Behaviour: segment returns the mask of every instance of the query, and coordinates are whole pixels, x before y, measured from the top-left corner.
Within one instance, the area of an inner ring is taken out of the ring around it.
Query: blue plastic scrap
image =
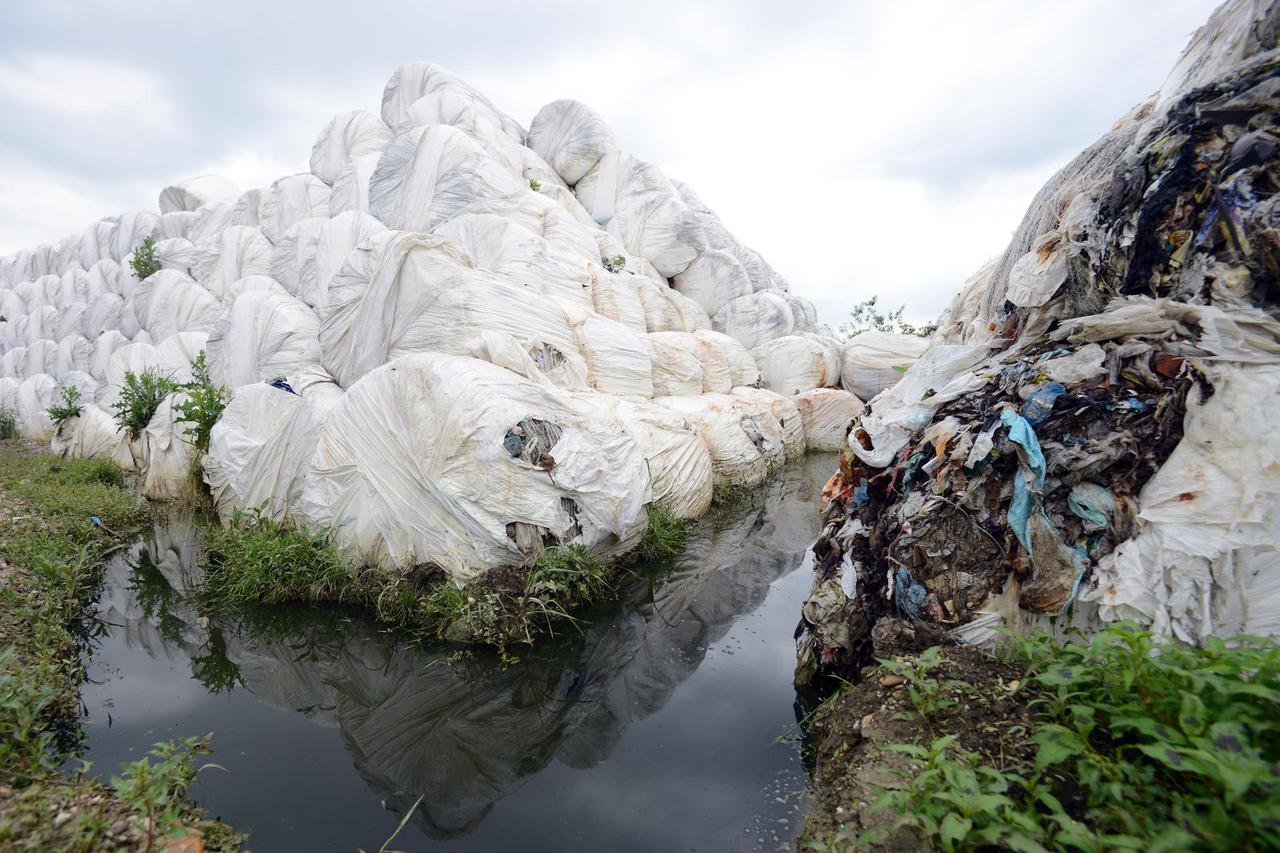
[[[915,580],[909,571],[905,567],[897,566],[896,571],[893,597],[895,606],[906,616],[913,619],[921,619],[921,612],[928,595],[928,589]]]
[[[284,377],[278,377],[267,383],[267,384],[274,388],[285,391],[289,393],[297,395],[297,392],[295,391]]]
[[[1008,514],[1008,522],[1022,546],[1030,554],[1029,522],[1034,503],[1033,493],[1038,493],[1043,487],[1046,474],[1046,461],[1033,428],[1027,419],[1007,408],[1001,415],[1001,422],[1009,428],[1008,438],[1017,445],[1020,464],[1018,475],[1014,479],[1013,495]]]
[[[853,492],[854,503],[856,507],[861,507],[867,503],[869,499],[869,485],[868,481],[864,479],[856,486]]]
[[[1068,495],[1067,504],[1070,510],[1083,520],[1085,531],[1095,531],[1107,529],[1110,525],[1110,519],[1114,516],[1116,505],[1115,498],[1111,491],[1097,484],[1085,482],[1076,485]]]
[[[1030,395],[1021,409],[1022,416],[1033,426],[1037,426],[1049,417],[1057,400],[1065,393],[1065,388],[1060,382],[1052,381],[1047,383]]]

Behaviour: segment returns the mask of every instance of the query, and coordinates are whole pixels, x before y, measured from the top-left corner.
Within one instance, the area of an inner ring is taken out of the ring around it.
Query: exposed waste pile
[[[973,276],[942,317],[935,337],[898,384],[876,397],[853,423],[839,470],[828,484],[824,531],[814,548],[817,578],[798,630],[797,682],[806,683],[822,672],[847,672],[906,643],[988,640],[1000,624],[1017,626],[1057,616],[1077,623],[1130,618],[1193,643],[1211,634],[1280,635],[1280,161],[1280,50],[1280,3],[1230,0],[1196,33],[1162,89],[1056,175],[1037,195],[1005,253]]]
[[[877,389],[886,380],[883,347],[844,346],[760,256],[739,242],[692,190],[621,146],[592,109],[565,99],[543,107],[526,130],[464,81],[428,62],[398,68],[384,90],[380,116],[360,110],[337,116],[319,133],[309,170],[243,192],[222,177],[200,176],[162,189],[157,212],[130,212],[94,223],[82,233],[0,259],[0,407],[15,411],[21,432],[68,455],[106,457],[139,474],[147,497],[172,497],[196,461],[181,411],[187,390],[170,393],[144,427],[122,428],[113,416],[129,374],[152,373],[188,383],[196,357],[205,352],[211,382],[232,389],[232,400],[213,430],[203,473],[221,513],[256,507],[330,533],[351,559],[399,571],[430,563],[460,582],[492,566],[520,563],[547,544],[575,542],[606,553],[624,549],[643,534],[650,501],[688,518],[706,511],[715,485],[757,485],[805,447],[835,448],[861,402],[845,388]],[[48,412],[69,385],[79,390],[81,414],[55,424]],[[137,279],[138,251],[153,252],[157,270]]]

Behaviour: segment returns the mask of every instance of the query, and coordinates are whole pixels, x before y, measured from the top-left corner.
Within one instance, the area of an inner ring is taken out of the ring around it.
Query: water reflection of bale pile
[[[174,641],[194,658],[219,643],[244,686],[266,705],[301,712],[321,724],[339,727],[358,771],[396,809],[403,810],[423,794],[416,820],[428,834],[441,838],[465,834],[479,825],[491,807],[556,760],[571,767],[588,767],[607,758],[630,723],[658,711],[701,663],[709,646],[724,635],[738,618],[760,606],[773,582],[799,564],[806,545],[818,531],[817,491],[832,458],[816,456],[795,463],[751,501],[707,515],[692,530],[687,551],[658,581],[636,578],[622,592],[622,602],[594,616],[583,634],[532,649],[518,664],[505,669],[486,657],[450,665],[446,650],[396,646],[365,625],[311,609],[286,616],[277,611],[211,617],[208,630],[200,629],[195,612],[175,604],[169,612],[183,627],[163,638],[155,627],[162,619],[129,596],[112,595],[113,620],[127,622],[129,641],[158,656]],[[172,545],[189,537],[158,535],[145,545],[142,556],[165,564],[162,575],[184,585],[193,579],[195,551]]]

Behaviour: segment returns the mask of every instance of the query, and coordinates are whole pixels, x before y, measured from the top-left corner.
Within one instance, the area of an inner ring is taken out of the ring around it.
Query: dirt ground
[[[868,810],[880,788],[900,787],[901,780],[893,771],[907,768],[906,755],[884,749],[888,744],[905,743],[926,744],[942,735],[959,735],[958,747],[980,754],[985,762],[1000,769],[1028,767],[1036,752],[1028,737],[1031,721],[1027,692],[1022,689],[1022,670],[972,646],[955,646],[941,649],[941,664],[928,675],[943,685],[939,696],[956,702],[929,721],[919,719],[903,680],[873,666],[864,668],[860,681],[845,686],[821,706],[810,721],[808,734],[815,761],[812,804],[801,838],[801,850],[811,841],[819,849],[844,847],[828,843],[844,827],[846,838],[854,838],[867,829],[888,824],[892,816]],[[899,851],[918,850],[920,844],[911,836],[899,832],[869,849]]]

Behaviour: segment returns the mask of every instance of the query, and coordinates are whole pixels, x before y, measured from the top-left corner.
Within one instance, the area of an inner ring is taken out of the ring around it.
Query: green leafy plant
[[[160,263],[155,254],[155,242],[153,238],[148,236],[134,249],[129,262],[134,274],[141,282],[161,269]]]
[[[146,427],[165,398],[176,391],[182,390],[182,386],[171,378],[147,370],[139,375],[131,371],[126,373],[119,397],[113,407],[115,421],[122,429],[126,429],[136,436]]]
[[[77,417],[81,414],[82,410],[80,403],[80,391],[75,385],[68,385],[63,387],[61,393],[62,403],[51,407],[47,410],[47,414],[54,424],[59,425],[72,418]]]
[[[958,703],[948,695],[960,687],[960,682],[953,680],[940,681],[930,676],[941,664],[940,647],[933,646],[914,658],[899,658],[878,661],[883,670],[904,680],[907,694],[917,715],[930,726],[944,712]],[[899,713],[898,718],[909,718],[910,714]]]
[[[0,408],[0,440],[4,440],[16,438],[18,434],[16,414],[13,410],[6,408]]]
[[[208,451],[211,431],[227,405],[231,396],[225,386],[215,386],[211,379],[207,362],[206,352],[202,350],[192,364],[192,380],[184,385],[185,399],[175,406],[179,419],[190,423],[184,433],[201,453]]]
[[[170,838],[182,834],[187,808],[185,802],[186,792],[199,772],[193,763],[197,757],[210,754],[209,735],[201,738],[182,738],[179,742],[169,741],[157,743],[146,757],[123,765],[120,775],[112,777],[111,784],[122,800],[145,817],[146,849],[152,849],[156,839]]]
[[[541,184],[538,180],[534,179],[530,179],[528,183],[531,190],[537,193],[541,188]]]
[[[602,258],[602,263],[609,272],[615,273],[623,271],[626,266],[626,257],[620,254],[618,256]]]
[[[851,320],[840,327],[841,335],[847,338],[864,331],[873,330],[930,338],[937,329],[936,322],[917,326],[904,320],[905,305],[901,305],[896,309],[881,312],[878,307],[878,296],[873,296],[868,299],[855,304],[850,313]]]
[[[1238,637],[1230,645],[1210,636],[1201,648],[1159,637],[1132,623],[1116,623],[1090,638],[1061,644],[1049,634],[1013,639],[1009,655],[1027,669],[1026,685],[1034,715],[1031,738],[1036,747],[1034,760],[1012,769],[989,766],[976,754],[959,748],[954,733],[925,745],[898,744],[887,748],[911,758],[899,788],[882,789],[873,808],[894,815],[894,823],[850,840],[854,846],[881,841],[886,832],[907,831],[922,845],[949,851],[999,847],[1018,850],[1259,850],[1280,848],[1280,751],[1275,712],[1280,708],[1280,644],[1266,638]],[[920,706],[931,707],[926,689]]]

